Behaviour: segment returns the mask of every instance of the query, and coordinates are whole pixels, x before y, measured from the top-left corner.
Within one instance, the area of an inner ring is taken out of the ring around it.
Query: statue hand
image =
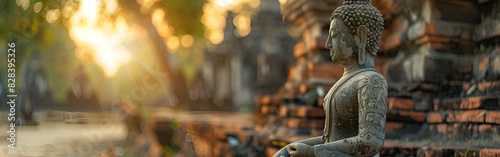
[[[281,149],[272,156],[275,157],[288,157],[291,156],[287,153],[289,152],[287,151],[290,146],[291,145],[287,145]]]
[[[292,143],[288,148],[288,152],[291,156],[302,157],[313,157],[315,156],[314,151],[314,147],[306,144],[300,143]]]

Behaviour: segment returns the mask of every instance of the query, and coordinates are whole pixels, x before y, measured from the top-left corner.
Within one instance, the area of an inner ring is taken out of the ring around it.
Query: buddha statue
[[[326,115],[324,135],[294,142],[286,146],[277,152],[274,156],[277,157],[287,156],[302,157],[309,157],[316,156],[320,157],[367,156],[378,156],[384,144],[387,102],[387,84],[385,79],[379,72],[374,69],[374,55],[376,55],[383,29],[383,21],[381,13],[372,5],[370,0],[345,0],[342,6],[338,7],[332,14],[328,38],[326,44],[326,48],[330,49],[330,55],[333,62],[342,64],[345,67],[343,75],[332,87],[325,97],[323,107],[325,111]]]

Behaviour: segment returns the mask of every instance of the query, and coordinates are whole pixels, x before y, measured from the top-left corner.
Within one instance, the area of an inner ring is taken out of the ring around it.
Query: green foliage
[[[43,28],[43,34],[37,39],[31,41],[38,43],[37,51],[40,51],[41,55],[41,60],[40,64],[47,78],[47,82],[49,89],[53,96],[56,102],[65,102],[68,89],[69,89],[71,84],[74,77],[75,72],[78,66],[81,65],[81,61],[74,55],[75,46],[69,37],[66,30],[60,26],[54,25],[56,26],[47,26]]]
[[[203,13],[202,8],[206,0],[162,0],[157,7],[164,8],[165,12],[165,17],[169,24],[173,26],[175,30],[174,35],[181,35],[188,34],[192,35],[195,39],[204,37],[204,27],[200,20]]]
[[[17,2],[25,2],[18,5],[16,0],[0,0],[0,43],[1,45],[0,56],[6,56],[6,47],[3,46],[9,43],[16,43],[16,85],[18,91],[24,84],[23,80],[24,70],[27,70],[30,66],[29,60],[34,52],[41,54],[41,66],[47,78],[49,89],[57,100],[64,101],[65,97],[62,90],[69,86],[69,82],[64,80],[71,76],[67,73],[74,70],[73,69],[79,62],[74,55],[74,45],[69,38],[66,29],[60,25],[51,25],[45,19],[45,15],[48,10],[61,8],[63,1],[40,0],[40,1],[33,0],[19,1]],[[6,60],[0,60],[0,74],[6,74]],[[37,2],[41,2],[42,6],[38,12],[35,12],[34,6]],[[6,82],[0,83],[5,86]],[[61,19],[55,23],[60,23]]]

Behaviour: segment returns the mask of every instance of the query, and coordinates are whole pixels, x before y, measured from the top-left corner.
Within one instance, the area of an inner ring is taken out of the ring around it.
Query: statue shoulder
[[[366,71],[364,72],[359,74],[359,76],[357,76],[358,84],[358,89],[361,88],[369,86],[370,87],[377,87],[387,89],[387,82],[385,78],[378,72],[374,71]]]

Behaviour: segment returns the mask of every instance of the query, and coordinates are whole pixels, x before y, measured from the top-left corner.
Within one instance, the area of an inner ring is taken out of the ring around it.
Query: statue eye
[[[338,35],[337,34],[332,32],[330,35],[333,39],[334,38]]]

